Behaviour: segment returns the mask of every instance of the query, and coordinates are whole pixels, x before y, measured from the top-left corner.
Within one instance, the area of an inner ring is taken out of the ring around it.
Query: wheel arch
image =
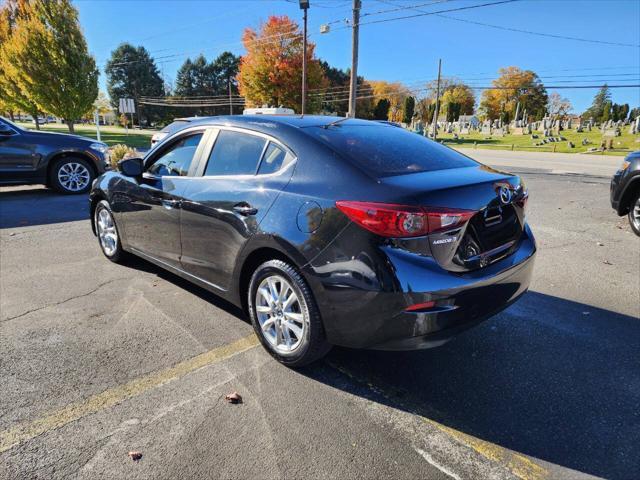
[[[618,210],[619,215],[626,215],[629,211],[630,206],[631,202],[640,191],[640,174],[631,179],[626,186],[620,199]]]
[[[97,190],[91,194],[90,199],[90,214],[91,228],[94,235],[97,235],[96,231],[95,220],[95,211],[99,202],[103,200],[107,200],[106,195],[101,190]]]
[[[266,236],[255,240],[245,248],[237,267],[234,281],[236,298],[234,302],[244,310],[248,315],[247,294],[250,280],[253,273],[258,266],[267,261],[277,259],[288,263],[297,269],[310,286],[313,292],[315,288],[314,282],[308,277],[303,270],[306,260],[297,250],[294,246],[283,240],[277,241],[273,236]]]
[[[60,152],[57,152],[48,159],[46,173],[46,185],[51,187],[51,177],[52,171],[54,167],[57,162],[66,158],[78,158],[86,161],[89,165],[93,172],[95,178],[99,173],[95,165],[94,159],[89,155],[87,153],[74,151],[64,151]]]

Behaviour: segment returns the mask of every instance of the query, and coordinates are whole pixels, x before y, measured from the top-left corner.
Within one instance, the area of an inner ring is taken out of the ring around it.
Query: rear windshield
[[[422,136],[399,127],[383,125],[353,125],[343,124],[327,128],[317,127],[305,128],[307,132],[330,146],[338,152],[344,154],[359,167],[377,177],[382,177],[437,170],[477,166],[476,162],[467,157]]]

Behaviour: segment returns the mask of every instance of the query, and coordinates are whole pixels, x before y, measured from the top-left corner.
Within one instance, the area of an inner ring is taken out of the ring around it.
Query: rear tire
[[[94,224],[100,247],[104,255],[110,260],[115,263],[120,263],[127,258],[127,253],[122,248],[121,238],[118,231],[113,214],[109,204],[106,200],[101,200],[97,205],[94,212]]]
[[[290,367],[300,367],[311,363],[325,356],[332,347],[326,340],[320,315],[311,291],[301,274],[292,265],[280,260],[270,260],[259,266],[252,275],[248,290],[248,303],[250,316],[255,332],[265,349],[278,361]]]
[[[631,201],[629,208],[628,217],[629,222],[632,229],[636,235],[640,236],[640,189],[634,196]]]
[[[66,157],[55,162],[50,174],[50,185],[56,190],[61,193],[68,194],[80,194],[85,193],[89,190],[96,175],[94,170],[90,163],[81,158],[75,157]]]

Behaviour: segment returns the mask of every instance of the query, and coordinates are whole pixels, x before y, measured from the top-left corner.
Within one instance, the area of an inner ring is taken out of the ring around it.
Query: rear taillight
[[[461,226],[477,212],[473,211],[443,208],[418,207],[393,204],[351,201],[338,201],[335,205],[353,221],[370,231],[382,236],[402,238],[423,236],[434,232],[456,228]]]

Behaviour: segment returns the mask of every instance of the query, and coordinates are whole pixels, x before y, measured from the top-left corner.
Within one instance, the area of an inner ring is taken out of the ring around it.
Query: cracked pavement
[[[608,205],[608,177],[559,174],[518,167],[532,192],[527,212],[540,247],[531,292],[506,311],[439,348],[417,352],[380,352],[334,349],[325,361],[295,372],[276,363],[252,339],[252,329],[241,312],[218,298],[140,259],[118,266],[102,257],[87,218],[86,197],[62,197],[39,187],[0,187],[0,479],[27,478],[430,478],[459,479],[492,478],[634,478],[640,467],[640,241]],[[244,397],[242,405],[228,405],[221,397],[235,389]],[[142,451],[143,458],[135,463],[126,454],[132,450]]]

